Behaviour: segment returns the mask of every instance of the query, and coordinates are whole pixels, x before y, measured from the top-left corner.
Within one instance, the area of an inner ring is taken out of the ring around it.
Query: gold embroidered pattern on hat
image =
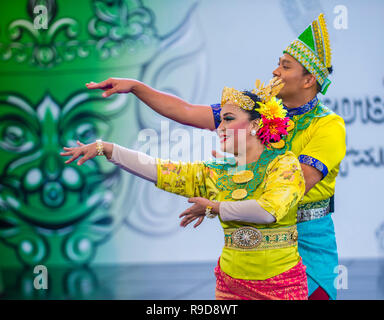
[[[331,68],[331,52],[328,31],[324,16],[324,14],[320,14],[318,19],[314,20],[308,28],[284,50],[284,53],[288,53],[304,66],[309,72],[315,76],[317,81],[322,87],[321,93],[325,93],[330,83],[328,79],[329,73],[328,68]]]

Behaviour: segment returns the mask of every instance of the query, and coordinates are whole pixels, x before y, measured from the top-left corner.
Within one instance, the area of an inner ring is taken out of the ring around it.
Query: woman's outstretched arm
[[[275,218],[262,208],[255,200],[251,200],[232,203],[233,202],[216,202],[200,197],[190,198],[189,202],[196,203],[193,207],[186,210],[180,217],[184,217],[180,226],[185,226],[198,218],[195,228],[202,222],[205,216],[205,207],[212,206],[213,213],[220,214],[223,221],[234,221],[234,220],[265,224],[273,223]],[[101,142],[103,148],[103,152],[108,161],[110,161],[124,170],[149,181],[155,183],[157,182],[157,168],[156,159],[144,153],[126,148],[113,143]],[[97,143],[85,145],[77,141],[79,147],[71,148],[64,147],[65,152],[59,154],[63,156],[71,156],[71,158],[64,163],[68,164],[76,160],[81,156],[77,164],[81,165],[98,155],[97,150]]]
[[[119,146],[119,145],[103,141],[102,144],[104,154],[108,161],[133,174],[147,180],[155,183],[157,180],[157,167],[155,158],[151,157],[144,153]],[[81,156],[83,157],[76,164],[81,165],[86,161],[91,159],[97,156],[97,143],[85,145],[77,141],[79,147],[69,148],[64,147],[65,152],[59,154],[63,156],[73,156],[68,160],[64,162],[67,164],[73,162]]]
[[[137,80],[120,78],[110,78],[99,83],[91,82],[86,84],[88,89],[99,89],[104,90],[103,97],[107,97],[116,93],[133,93],[136,97],[142,101],[155,111],[163,116],[183,124],[203,129],[215,130],[215,122],[211,107],[207,105],[199,105],[191,104],[176,96],[154,89],[147,85]]]

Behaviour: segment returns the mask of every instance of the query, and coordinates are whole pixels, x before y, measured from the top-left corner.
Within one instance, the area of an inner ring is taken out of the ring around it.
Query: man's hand
[[[86,84],[87,89],[100,89],[104,91],[105,92],[101,95],[104,97],[108,97],[113,94],[118,93],[127,93],[131,92],[135,85],[139,83],[138,81],[133,79],[117,78],[110,78],[106,80],[99,83],[91,82]]]

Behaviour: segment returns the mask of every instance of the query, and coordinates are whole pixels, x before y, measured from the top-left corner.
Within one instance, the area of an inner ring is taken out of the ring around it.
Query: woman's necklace
[[[218,178],[216,182],[217,189],[230,192],[225,197],[225,199],[241,200],[247,198],[254,193],[257,188],[264,179],[267,168],[269,164],[276,156],[285,152],[285,148],[279,149],[271,149],[265,148],[258,161],[241,166],[237,166],[235,159],[231,158],[224,160],[225,161],[217,159],[205,162],[206,166],[218,171]]]
[[[245,198],[246,196],[247,198],[248,193],[247,189],[249,181],[251,181],[254,177],[254,175],[252,171],[248,170],[243,170],[239,172],[236,172],[232,177],[232,181],[236,184],[240,185],[246,183],[246,184],[243,188],[239,188],[233,191],[232,191],[231,195],[232,199],[236,200],[240,200]]]

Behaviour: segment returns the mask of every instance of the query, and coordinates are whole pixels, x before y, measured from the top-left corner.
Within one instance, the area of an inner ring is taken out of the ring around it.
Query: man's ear
[[[304,88],[311,88],[313,86],[317,86],[317,81],[315,76],[311,74],[308,74],[303,77],[305,77],[304,82]]]

